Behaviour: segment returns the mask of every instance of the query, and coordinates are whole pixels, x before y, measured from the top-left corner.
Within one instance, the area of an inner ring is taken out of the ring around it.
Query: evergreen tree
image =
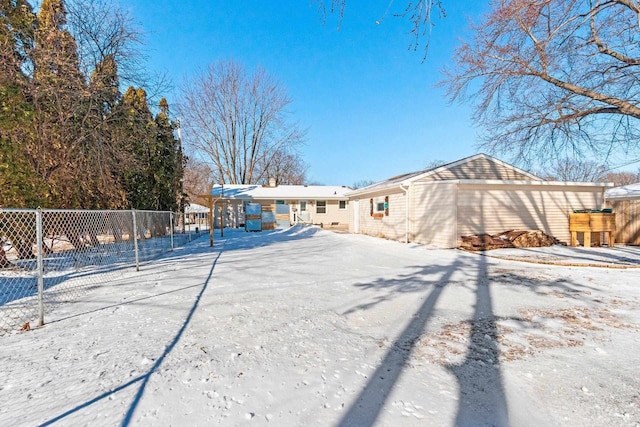
[[[84,165],[81,169],[85,171],[87,186],[83,200],[82,207],[89,208],[117,209],[126,207],[126,194],[123,187],[124,183],[123,177],[129,157],[124,149],[122,142],[121,116],[118,111],[121,107],[122,97],[119,91],[118,67],[112,56],[108,55],[98,64],[92,74],[89,86],[90,97],[87,101],[88,116],[86,122],[89,127],[88,136],[83,144],[82,161]]]
[[[22,70],[27,65],[28,53],[33,44],[35,17],[29,4],[24,1],[1,0],[0,5],[0,75],[0,199],[2,206],[21,207],[34,207],[42,203],[40,195],[45,187],[35,174],[25,154],[23,141],[33,138],[33,109],[27,99],[28,79]]]
[[[86,32],[90,24],[81,21],[81,8],[74,9],[74,22],[83,22],[85,32],[79,40],[113,47],[105,50],[78,49],[76,40],[67,25],[67,11],[63,0],[43,0],[36,15],[26,0],[0,0],[0,167],[0,199],[3,206],[26,207],[88,208],[92,209],[115,208],[162,209],[175,210],[180,202],[180,185],[183,171],[180,145],[173,134],[174,124],[170,122],[166,100],[161,101],[159,114],[154,118],[149,108],[145,90],[130,87],[123,96],[120,90],[119,61],[128,58],[127,42],[135,39],[135,33],[119,30],[126,20],[112,19],[116,26]],[[96,62],[80,61],[78,52],[88,52]],[[104,40],[95,40],[89,35],[104,35]],[[102,19],[101,15],[89,15],[96,19]],[[105,52],[102,56],[96,57],[96,52]]]
[[[62,0],[43,0],[37,19],[38,27],[35,32],[35,45],[32,56],[34,66],[32,95],[36,118],[36,137],[28,148],[36,172],[48,185],[47,204],[53,206],[63,206],[69,208],[81,207],[81,199],[84,188],[77,179],[77,157],[80,150],[79,146],[85,136],[81,112],[86,92],[86,86],[78,67],[77,49],[73,36],[64,28],[66,21],[66,13]]]
[[[174,136],[175,124],[169,120],[169,109],[167,100],[162,98],[159,104],[160,110],[155,119],[157,134],[157,142],[158,155],[155,159],[154,164],[156,188],[154,190],[157,207],[156,209],[161,210],[177,211],[183,208],[183,198],[181,185],[182,183],[183,163],[180,141]]]
[[[154,209],[153,189],[155,185],[153,172],[149,169],[154,155],[154,134],[149,133],[150,129],[155,131],[155,124],[146,99],[146,92],[142,89],[137,89],[129,87],[123,97],[123,111],[125,115],[125,123],[124,136],[127,142],[127,148],[133,161],[125,173],[125,183],[127,199],[131,208],[140,209]]]

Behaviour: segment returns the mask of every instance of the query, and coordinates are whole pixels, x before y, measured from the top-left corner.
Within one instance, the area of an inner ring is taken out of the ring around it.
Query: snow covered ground
[[[273,232],[251,233],[228,230],[210,249],[206,237],[90,293],[77,302],[57,307],[43,328],[0,338],[0,425],[140,425],[411,426],[484,425],[547,426],[640,426],[640,270],[526,263],[452,250],[436,250],[363,236],[339,234],[309,227]],[[573,258],[568,247],[533,254],[520,250],[504,254],[505,258]],[[617,260],[606,249],[598,249],[606,264],[630,266],[634,262]],[[624,248],[626,259],[639,259],[637,248]]]

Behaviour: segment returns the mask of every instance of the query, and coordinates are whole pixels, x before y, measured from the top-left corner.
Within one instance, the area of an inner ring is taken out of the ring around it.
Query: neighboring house
[[[636,245],[640,245],[640,183],[636,183],[628,185],[608,189],[605,194],[607,205],[612,208],[616,216],[616,231],[615,242]]]
[[[350,220],[350,232],[409,242],[416,242],[443,248],[457,247],[460,242],[460,236],[483,233],[493,234],[511,229],[539,229],[565,242],[570,242],[568,215],[576,209],[601,209],[604,203],[604,191],[610,184],[574,182],[548,182],[523,170],[485,154],[479,154],[438,167],[418,172],[401,175],[348,193],[353,215]]]
[[[245,227],[245,216],[244,212],[246,203],[256,203],[261,205],[263,214],[262,223],[262,229],[267,229],[288,227],[297,223],[321,225],[326,228],[340,228],[347,229],[350,215],[348,198],[345,194],[352,189],[343,186],[301,185],[276,185],[272,180],[270,185],[217,185],[213,187],[210,198],[219,206],[223,202],[226,207],[225,227]],[[219,210],[216,208],[215,219],[216,228],[220,226]]]
[[[209,224],[209,214],[210,212],[208,207],[198,204],[194,203],[190,203],[185,206],[185,221],[190,230],[192,225],[201,229],[207,228]]]

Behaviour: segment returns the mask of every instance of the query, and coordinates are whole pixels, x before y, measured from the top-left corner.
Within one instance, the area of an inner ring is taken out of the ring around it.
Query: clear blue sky
[[[329,15],[323,26],[323,17],[314,5],[304,0],[202,0],[183,2],[172,0],[131,0],[123,4],[146,33],[146,50],[149,56],[148,68],[156,72],[166,72],[178,87],[185,77],[217,60],[235,59],[250,70],[259,64],[282,82],[293,102],[290,107],[291,118],[308,130],[306,144],[302,149],[303,158],[309,164],[308,175],[310,181],[330,185],[350,185],[362,179],[380,180],[398,174],[422,169],[433,160],[452,161],[476,153],[477,131],[471,120],[471,109],[467,106],[447,103],[442,89],[434,86],[442,77],[440,70],[450,61],[458,39],[468,31],[468,19],[476,17],[486,9],[486,3],[475,0],[445,0],[447,18],[436,20],[426,61],[422,64],[423,50],[414,51],[407,49],[412,40],[410,21],[392,16],[407,4],[407,0],[394,0],[385,20],[376,24],[384,15],[390,0],[349,0],[338,32],[338,15]],[[170,104],[176,100],[176,94],[167,95]]]

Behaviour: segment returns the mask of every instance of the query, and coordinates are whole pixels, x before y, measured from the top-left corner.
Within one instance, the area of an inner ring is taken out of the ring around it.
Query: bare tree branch
[[[180,111],[185,131],[185,140],[190,147],[211,163],[215,180],[229,184],[254,184],[267,178],[268,170],[282,153],[288,153],[303,141],[304,133],[296,123],[289,122],[286,108],[291,102],[281,84],[271,77],[261,68],[251,75],[247,74],[239,64],[231,61],[214,63],[184,84]]]
[[[393,14],[393,16],[409,20],[410,24],[410,28],[409,33],[413,36],[413,40],[409,45],[409,49],[418,50],[419,47],[424,46],[425,58],[427,53],[432,29],[434,25],[434,12],[438,12],[440,17],[445,17],[446,13],[441,0],[405,0],[405,6],[399,11]],[[310,0],[316,4],[325,20],[328,13],[337,14],[340,20],[339,29],[347,6],[347,0]],[[385,19],[389,11],[394,4],[394,0],[387,0],[387,6],[385,11],[381,18],[375,22],[379,24]]]
[[[640,84],[638,70],[640,63],[640,43],[639,8],[636,1],[623,0],[493,0],[491,11],[473,27],[475,37],[457,48],[454,69],[445,70],[447,78],[443,83],[452,101],[472,101],[475,106],[474,118],[486,131],[482,146],[489,151],[505,154],[522,163],[556,162],[560,159],[586,156],[599,157],[605,162],[614,154],[626,155],[640,150]]]

